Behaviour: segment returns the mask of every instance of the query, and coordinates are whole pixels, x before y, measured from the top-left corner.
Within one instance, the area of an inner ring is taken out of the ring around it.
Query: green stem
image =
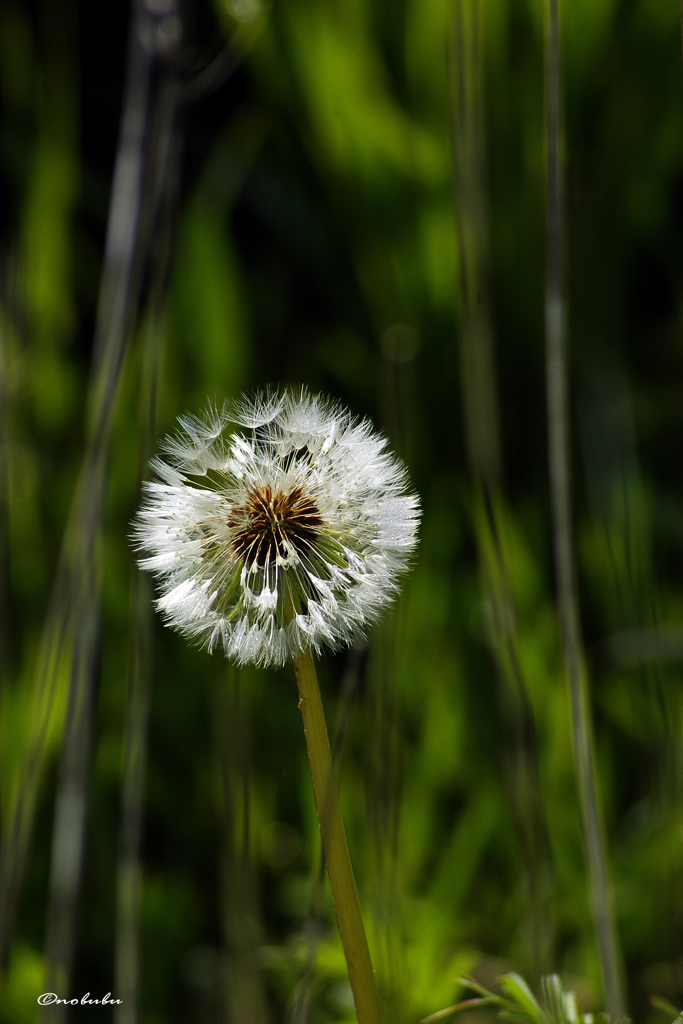
[[[369,951],[332,762],[329,742],[314,662],[309,650],[305,650],[294,661],[300,698],[299,705],[303,718],[315,798],[335,910],[359,1024],[385,1024],[377,990]]]

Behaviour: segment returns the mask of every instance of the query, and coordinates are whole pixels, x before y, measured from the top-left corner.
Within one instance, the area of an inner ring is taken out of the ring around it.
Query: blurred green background
[[[137,576],[129,536],[145,463],[179,415],[269,383],[305,384],[370,416],[407,463],[424,510],[419,554],[397,605],[364,645],[319,664],[329,729],[338,742],[342,801],[388,1024],[416,1022],[464,996],[457,977],[470,973],[487,986],[513,968],[535,986],[544,972],[558,971],[585,1011],[605,1006],[585,865],[553,570],[544,378],[546,9],[539,0],[277,0],[194,0],[133,5],[139,31],[130,45],[128,7],[59,0],[5,0],[0,7],[0,810],[4,887],[2,1024],[35,1021],[39,993],[98,997],[139,991],[140,1022],[352,1022],[355,1018],[326,883],[293,671],[235,670],[163,629]],[[671,0],[583,0],[563,5],[564,164],[574,518],[579,590],[605,830],[631,1015],[638,1021],[666,1020],[648,1004],[653,993],[683,1006],[683,475],[683,83],[679,7]],[[126,95],[147,115],[138,185],[142,226],[117,279],[129,306],[120,317],[121,352],[106,338],[113,307],[100,292],[119,128]],[[88,797],[81,866],[71,889],[59,888],[54,812],[69,784]],[[462,279],[468,225],[481,276],[475,298],[490,348],[477,378],[463,342]],[[458,75],[474,81],[470,121],[458,113]],[[494,479],[495,539],[477,481]],[[494,471],[477,445],[477,418],[489,425]],[[79,1005],[69,1019],[111,1020],[113,1010]],[[139,948],[135,945],[135,878],[139,879]],[[466,48],[452,28],[464,10]]]

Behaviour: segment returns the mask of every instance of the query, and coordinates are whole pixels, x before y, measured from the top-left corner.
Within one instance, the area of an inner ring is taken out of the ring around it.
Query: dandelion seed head
[[[156,575],[160,594],[157,605],[167,623],[211,650],[221,648],[238,663],[282,664],[308,646],[318,654],[324,646],[334,650],[353,642],[397,595],[399,579],[416,545],[419,510],[418,498],[407,491],[407,472],[367,420],[358,420],[339,404],[303,391],[265,394],[207,413],[204,418],[182,416],[179,433],[164,441],[165,458],[152,460],[157,479],[145,485],[145,499],[133,527],[142,567]]]

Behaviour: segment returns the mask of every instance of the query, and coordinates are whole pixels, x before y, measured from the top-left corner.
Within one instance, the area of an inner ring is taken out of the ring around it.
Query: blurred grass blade
[[[103,500],[106,486],[106,462],[113,407],[124,354],[136,313],[141,274],[151,233],[151,220],[157,208],[159,187],[163,188],[164,178],[157,177],[160,167],[152,152],[156,145],[166,155],[168,130],[159,132],[152,71],[160,56],[168,57],[166,40],[161,54],[154,45],[145,45],[145,39],[159,40],[161,31],[158,17],[143,3],[133,7],[127,90],[123,115],[120,144],[115,170],[102,284],[95,341],[91,446],[92,470],[90,485]],[[54,979],[54,991],[68,991],[77,908],[78,876],[74,870],[74,882],[68,900],[61,900],[53,893],[48,912],[48,979]],[[84,812],[75,823],[71,840],[74,850],[83,848],[86,820]],[[77,627],[90,616],[100,597],[95,590],[77,618]],[[68,728],[64,740],[64,757],[69,763],[78,753],[71,753],[72,735]],[[73,736],[89,731],[93,719],[83,713],[82,721],[75,726]],[[48,1019],[63,1018],[65,1008],[59,1005],[44,1011]],[[70,936],[70,944],[51,944],[50,937],[63,933]],[[123,1004],[127,1013],[135,1011],[135,999]],[[85,810],[85,776],[83,772],[81,803]],[[144,721],[146,711],[143,693],[139,718]],[[71,780],[67,779],[64,786],[70,793]],[[165,18],[175,12],[166,6]],[[99,517],[95,514],[92,521],[95,529]],[[78,701],[77,708],[83,709],[86,702]],[[61,807],[61,788],[56,799]],[[89,748],[89,736],[82,746]]]
[[[565,1024],[565,995],[563,991],[560,979],[558,975],[554,974],[545,976],[542,980],[542,989],[545,1006],[553,1024]]]
[[[139,912],[141,877],[140,853],[147,756],[147,729],[149,712],[152,633],[152,612],[151,589],[148,576],[136,569],[131,607],[133,616],[128,697],[127,701],[121,817],[117,879],[117,920],[115,958],[115,990],[122,1003],[115,1007],[114,1018],[117,1024],[134,1024],[138,1019],[139,961]]]
[[[592,726],[582,645],[571,516],[569,409],[567,377],[566,314],[564,287],[564,255],[563,176],[561,166],[561,81],[560,30],[558,0],[548,0],[548,28],[546,40],[547,202],[546,372],[549,464],[553,537],[558,601],[566,666],[569,683],[575,760],[592,903],[609,1013],[614,1022],[622,1021],[625,1011],[621,963],[610,893],[606,851],[598,797]]]
[[[115,1024],[135,1024],[139,1016],[139,913],[141,878],[140,854],[147,760],[147,740],[152,664],[152,590],[148,574],[136,568],[134,572],[131,611],[130,657],[125,729],[117,878],[117,923],[115,939],[115,990],[121,1001],[114,1009]],[[157,267],[147,321],[143,326],[144,345],[141,376],[139,413],[140,453],[138,474],[139,480],[150,458],[155,432],[159,367],[165,325],[162,307],[167,256]],[[170,241],[166,231],[161,231],[161,244],[166,255],[170,252]]]
[[[21,398],[35,386],[35,372],[67,338],[70,330],[69,260],[68,241],[76,184],[76,87],[73,67],[75,52],[74,8],[66,2],[58,14],[47,3],[39,8],[37,30],[45,41],[43,92],[36,101],[37,124],[36,143],[29,165],[20,235],[22,240],[16,265],[3,259],[2,318],[2,467],[5,474],[1,500],[10,531],[12,521],[31,513],[28,506],[16,501],[18,482],[23,476],[24,460],[16,457],[21,448],[17,426],[24,414]],[[67,564],[74,551],[66,538],[40,643],[32,638],[30,668],[19,672],[20,684],[3,695],[3,712],[9,711],[15,696],[28,712],[12,722],[17,736],[4,735],[2,757],[6,775],[3,779],[2,834],[0,841],[0,971],[6,964],[9,940],[19,892],[42,764],[48,745],[53,751],[64,715],[70,668],[67,657],[66,622],[71,596]],[[21,71],[33,82],[37,73],[28,45],[23,52],[27,60]],[[10,633],[18,639],[13,655],[21,648],[21,617],[18,611]],[[27,388],[20,387],[17,368],[30,364]],[[25,41],[31,37],[25,21],[18,33],[26,32]],[[27,357],[28,339],[31,343],[30,363]],[[3,32],[11,25],[4,21]]]
[[[500,488],[501,448],[495,356],[490,303],[490,265],[486,167],[485,107],[483,92],[483,55],[484,9],[478,0],[455,0],[449,56],[454,196],[460,253],[461,311],[461,383],[468,457],[475,484],[473,515],[482,583],[491,612],[493,653],[499,670],[499,698],[501,719],[507,723],[505,749],[507,791],[525,864],[530,940],[530,957],[534,972],[540,976],[550,957],[550,927],[542,893],[541,878],[547,876],[548,844],[540,797],[533,718],[522,668],[517,609],[504,547],[506,511]]]
[[[243,1021],[264,1024],[269,1020],[268,1006],[261,975],[258,954],[261,931],[257,893],[257,879],[254,861],[256,853],[252,837],[253,832],[250,763],[251,757],[250,710],[238,669],[231,665],[227,668],[227,678],[220,679],[216,702],[216,746],[223,798],[222,806],[224,830],[222,885],[222,922],[227,949],[224,983],[225,1019],[233,1024]]]
[[[115,986],[120,1003],[114,1009],[115,1024],[135,1024],[139,1019],[140,954],[139,920],[142,871],[140,858],[147,759],[147,741],[152,665],[152,594],[148,576],[136,568],[133,583],[130,663],[126,713],[117,880],[117,922],[115,942]],[[142,358],[139,411],[139,449],[138,480],[142,480],[153,451],[156,434],[156,415],[160,368],[166,325],[166,303],[173,249],[179,153],[177,118],[180,95],[177,60],[181,36],[178,9],[172,4],[166,6],[165,13],[178,28],[170,49],[157,48],[156,57],[163,58],[162,71],[150,100],[150,121],[144,192],[145,220],[143,234],[150,243],[151,284],[148,314],[142,328]],[[141,39],[155,22],[144,9],[139,8],[135,31]],[[138,59],[133,41],[131,59]],[[140,250],[147,248],[144,240]]]
[[[540,1024],[544,1024],[545,1018],[540,1006],[523,978],[514,972],[510,972],[500,978],[500,984],[509,995],[530,1018]]]
[[[387,1019],[398,1022],[404,1019],[410,996],[405,975],[405,956],[400,937],[400,909],[404,893],[401,887],[400,827],[403,781],[403,758],[401,724],[401,645],[405,630],[405,602],[400,602],[391,612],[370,645],[368,669],[363,679],[362,651],[352,649],[349,653],[345,683],[349,684],[348,696],[365,686],[365,703],[367,719],[366,764],[364,768],[368,829],[370,835],[373,872],[371,879],[372,904],[373,962]],[[335,771],[341,772],[340,757],[335,757],[339,740],[346,730],[352,706],[341,702],[337,732],[338,738],[332,746]]]
[[[96,597],[96,581],[92,575],[82,602],[82,618],[78,627],[72,666],[72,677],[66,725],[61,755],[55,810],[50,868],[49,903],[46,937],[46,954],[48,969],[46,991],[68,992],[75,946],[78,897],[80,886],[84,849],[92,730],[98,685],[99,607]],[[58,1022],[66,1019],[67,1006],[58,1004],[42,1008],[41,1019]]]
[[[95,337],[90,414],[91,445],[96,458],[106,440],[111,424],[111,409],[119,379],[124,352],[133,325],[153,211],[149,202],[150,174],[149,153],[152,131],[151,121],[152,73],[157,60],[169,46],[171,57],[180,41],[180,22],[176,4],[171,1],[159,8],[142,0],[132,0],[127,79],[118,150],[115,165],[105,251],[105,262],[99,299]]]
[[[10,593],[9,578],[9,473],[8,458],[9,439],[8,420],[7,369],[8,356],[5,325],[0,318],[0,709],[4,706],[4,689],[7,683],[10,647],[9,597]],[[4,803],[0,799],[0,823],[3,819]],[[3,790],[4,780],[0,773],[0,794]]]
[[[492,335],[489,290],[489,238],[486,196],[486,150],[481,51],[482,13],[479,0],[455,0],[449,58],[454,179],[460,259],[461,315],[461,375],[468,456],[477,482],[491,484],[500,478],[500,435],[494,349]]]
[[[127,701],[117,887],[117,920],[115,962],[115,984],[121,1003],[116,1006],[114,1016],[116,1024],[134,1024],[139,1018],[139,918],[141,871],[140,855],[147,758],[147,736],[152,668],[152,590],[148,574],[135,568],[131,609],[131,650]],[[156,414],[160,367],[166,327],[166,302],[172,250],[179,147],[175,138],[178,90],[177,78],[171,67],[166,84],[160,90],[156,113],[157,131],[153,131],[151,163],[158,168],[152,206],[160,204],[161,221],[152,250],[152,280],[148,314],[142,330],[143,344],[139,412],[140,451],[137,477],[141,481],[151,456],[156,435]]]
[[[60,670],[74,659],[82,641],[94,644],[96,630],[88,630],[86,639],[78,634],[99,601],[99,572],[95,551],[107,478],[107,457],[114,401],[117,391],[123,359],[137,305],[143,261],[141,220],[149,127],[149,103],[152,66],[157,55],[154,46],[143,45],[146,40],[167,42],[179,33],[177,14],[167,6],[158,15],[137,0],[133,8],[127,84],[110,206],[105,255],[95,334],[87,440],[79,481],[65,531],[61,554],[42,635],[34,684],[31,729],[23,756],[19,782],[7,815],[9,823],[0,848],[0,964],[5,960],[31,833],[39,784],[45,757],[48,731],[53,724]],[[82,673],[69,670],[73,683]],[[94,581],[92,589],[84,584],[86,580]],[[85,664],[92,656],[83,654]]]
[[[650,1002],[653,1007],[661,1012],[672,1021],[679,1019],[683,1014],[680,1014],[678,1008],[668,1000],[658,995],[652,995],[650,998]]]
[[[469,999],[436,1012],[421,1020],[419,1024],[436,1024],[436,1022],[447,1019],[459,1013],[474,1009],[488,1005],[497,1005],[501,1002],[496,996],[487,996]]]
[[[626,668],[653,664],[683,661],[683,629],[676,627],[656,627],[622,630],[606,637],[601,641],[600,648],[609,665]]]

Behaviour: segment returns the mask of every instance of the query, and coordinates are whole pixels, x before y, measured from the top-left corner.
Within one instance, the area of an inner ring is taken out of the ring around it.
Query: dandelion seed
[[[137,547],[147,555],[139,563],[157,576],[161,596],[156,603],[168,624],[212,650],[220,646],[238,663],[281,664],[305,650],[337,649],[354,641],[396,596],[399,578],[415,546],[419,512],[418,497],[408,493],[406,471],[368,421],[356,419],[338,403],[303,392],[264,395],[201,418],[181,418],[182,433],[165,441],[166,460],[153,460],[158,480],[145,485],[146,499],[134,524]]]

